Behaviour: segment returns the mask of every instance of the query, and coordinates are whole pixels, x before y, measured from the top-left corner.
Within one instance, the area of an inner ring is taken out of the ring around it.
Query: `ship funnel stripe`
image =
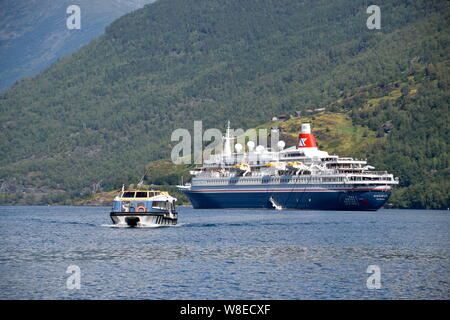
[[[298,148],[317,148],[317,145],[314,137],[313,134],[309,133],[300,133],[299,136],[298,144]]]

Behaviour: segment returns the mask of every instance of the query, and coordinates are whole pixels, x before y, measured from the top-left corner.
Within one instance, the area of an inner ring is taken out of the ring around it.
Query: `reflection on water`
[[[389,210],[374,212],[311,212],[251,210],[196,210],[181,207],[178,226],[155,228],[130,228],[109,224],[108,208],[58,207],[0,207],[0,212],[3,222],[0,228],[2,240],[0,254],[0,298],[71,299],[75,298],[126,299],[346,299],[401,299],[449,299],[449,268],[450,254],[449,245],[450,215],[444,211]],[[74,264],[82,268],[81,290],[65,289],[66,267]],[[367,267],[374,264],[381,268],[382,289],[370,290],[366,288]]]

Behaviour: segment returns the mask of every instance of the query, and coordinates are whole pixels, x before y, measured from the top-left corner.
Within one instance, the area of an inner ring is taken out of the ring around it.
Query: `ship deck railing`
[[[296,176],[305,177],[311,176],[311,174],[303,174],[297,175],[293,174],[289,175],[279,174],[278,170],[268,171],[262,171],[254,172],[256,171],[251,171],[244,177],[237,173],[225,172],[220,172],[202,173],[201,176],[196,176],[199,178],[231,178],[235,177],[246,178],[259,178],[268,176],[275,177]],[[321,171],[313,172],[313,176],[334,176],[338,177],[349,176],[367,176],[388,177],[393,176],[386,171],[365,171],[361,172],[359,171],[344,173],[337,170],[325,170]]]
[[[221,179],[221,177],[201,178],[195,178],[195,185],[205,185],[244,184],[278,184],[283,183],[294,184],[298,183],[307,184],[377,184],[391,184],[396,182],[392,175],[384,177],[380,176],[376,177],[365,177],[368,179],[363,179],[363,177],[358,177],[362,179],[351,179],[351,177],[335,176],[336,177],[328,176],[322,176],[312,175],[306,176],[284,176],[238,177],[229,177],[232,179]]]

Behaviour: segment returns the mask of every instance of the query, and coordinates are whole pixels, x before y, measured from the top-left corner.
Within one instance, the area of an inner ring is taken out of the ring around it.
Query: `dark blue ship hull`
[[[352,210],[375,211],[382,207],[388,199],[390,194],[390,190],[348,191],[321,191],[269,192],[248,192],[242,191],[222,192],[211,190],[183,190],[195,209],[230,208],[261,208],[274,209],[274,204],[281,206],[284,209],[309,210]]]

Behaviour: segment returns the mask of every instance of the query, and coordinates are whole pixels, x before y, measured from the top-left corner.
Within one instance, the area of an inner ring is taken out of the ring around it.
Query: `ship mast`
[[[228,121],[227,129],[226,130],[226,134],[224,138],[223,136],[224,144],[223,154],[226,159],[227,159],[231,158],[232,154],[231,145],[231,140],[233,140],[233,137],[231,136],[230,121]]]

